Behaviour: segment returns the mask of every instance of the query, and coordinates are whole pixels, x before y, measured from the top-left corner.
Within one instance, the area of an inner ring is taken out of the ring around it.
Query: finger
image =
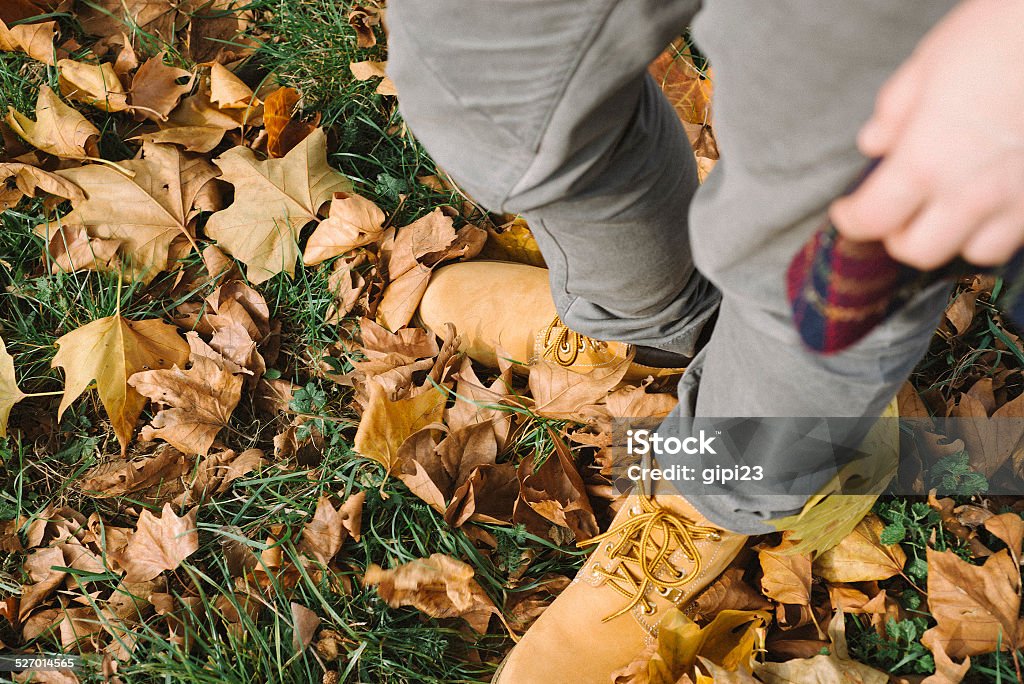
[[[961,252],[981,227],[999,215],[1013,200],[995,184],[978,178],[955,193],[948,192],[929,203],[905,229],[887,236],[884,241],[887,250],[893,258],[922,270],[932,270],[946,263]]]
[[[898,155],[883,160],[855,192],[832,203],[829,212],[831,221],[844,236],[856,240],[878,240],[904,228],[924,204],[927,193],[927,184],[920,175],[909,170]]]
[[[911,60],[898,69],[883,86],[878,93],[873,114],[860,130],[857,140],[858,149],[867,157],[880,157],[888,153],[895,144],[917,102],[922,80],[919,76],[919,70],[916,60]]]
[[[1017,206],[1012,210],[1000,213],[990,219],[967,240],[961,252],[966,261],[975,265],[985,267],[1002,265],[1009,261],[1024,244],[1024,207]]]

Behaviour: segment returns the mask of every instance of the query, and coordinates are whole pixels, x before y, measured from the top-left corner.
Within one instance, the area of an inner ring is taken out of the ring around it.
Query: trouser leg
[[[520,2],[501,0],[400,0],[389,4],[389,72],[398,87],[401,112],[432,156],[474,199],[490,210],[522,213],[528,221],[548,264],[554,301],[565,324],[596,339],[628,341],[692,356],[699,333],[720,300],[716,291],[693,267],[687,224],[689,202],[697,188],[695,163],[679,120],[645,67],[689,23],[699,4],[694,1],[543,0]]]
[[[912,51],[919,39],[953,6],[954,0],[891,3],[886,0],[831,0],[813,3],[789,1],[765,3],[758,0],[709,0],[692,27],[698,46],[707,54],[715,72],[715,129],[722,159],[693,201],[690,217],[693,250],[698,268],[721,290],[724,299],[711,340],[681,381],[677,416],[879,416],[924,353],[946,302],[949,285],[935,285],[849,350],[827,357],[807,352],[802,346],[791,321],[783,277],[789,260],[823,220],[827,206],[866,164],[855,148],[855,133],[872,112],[876,90]],[[750,533],[770,530],[760,521],[792,513],[806,501],[811,481],[824,485],[834,472],[827,460],[779,446],[759,454],[765,472],[786,472],[807,463],[800,492],[753,496],[743,484],[723,488],[720,495],[687,497],[711,519],[728,528]]]

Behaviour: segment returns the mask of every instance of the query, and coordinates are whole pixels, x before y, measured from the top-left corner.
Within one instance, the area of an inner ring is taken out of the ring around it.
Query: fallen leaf
[[[220,430],[227,425],[230,416],[240,400],[243,378],[224,370],[219,354],[210,348],[192,331],[187,334],[191,365],[188,370],[183,370],[184,362],[171,369],[137,372],[128,379],[128,383],[139,393],[164,406],[154,417],[150,425],[143,428],[141,435],[144,440],[162,439],[186,454],[207,454]]]
[[[427,558],[417,559],[388,571],[372,563],[367,569],[363,579],[364,586],[376,586],[378,594],[392,607],[412,606],[435,618],[463,617],[478,634],[486,633],[490,614],[501,614],[474,578],[474,571],[472,566],[440,553],[436,553]]]
[[[7,436],[7,428],[10,412],[13,406],[23,399],[26,395],[20,391],[16,382],[13,358],[7,351],[2,338],[0,338],[0,439]]]
[[[385,215],[372,201],[355,194],[336,192],[333,197],[327,218],[321,221],[308,240],[303,257],[304,265],[314,265],[362,246],[374,243],[382,238]]]
[[[785,540],[777,547],[758,548],[758,555],[763,574],[761,584],[765,596],[780,603],[800,605],[811,604],[811,559],[808,554],[786,553],[778,553],[777,551],[794,546],[791,541]]]
[[[97,155],[95,144],[100,132],[95,126],[76,110],[66,104],[46,85],[42,85],[39,90],[36,105],[36,121],[30,120],[12,107],[8,107],[7,123],[22,138],[40,150],[59,157],[77,159]]]
[[[195,519],[199,508],[194,508],[181,518],[176,515],[167,502],[163,507],[161,516],[157,517],[145,508],[140,514],[137,526],[124,549],[114,559],[126,573],[123,580],[127,582],[142,582],[152,579],[165,570],[174,570],[187,558],[199,550],[199,537]]]
[[[0,164],[0,212],[16,206],[23,196],[34,197],[39,192],[47,193],[57,198],[68,199],[77,202],[84,200],[85,194],[77,185],[61,177],[29,164],[14,162]],[[9,182],[13,178],[15,182],[15,188],[9,188]]]
[[[382,8],[372,5],[353,5],[346,20],[357,34],[357,48],[373,48],[377,43],[374,27],[380,25]]]
[[[190,92],[196,78],[191,72],[165,64],[163,59],[167,52],[162,52],[143,63],[135,73],[128,95],[132,107],[139,113],[148,118],[158,121],[165,121],[168,115],[177,105],[183,96]],[[188,77],[188,82],[179,85],[178,80]]]
[[[298,252],[298,235],[303,226],[317,219],[320,207],[337,192],[347,192],[352,189],[348,178],[326,165],[326,137],[322,129],[316,129],[282,159],[257,160],[252,150],[244,147],[233,148],[215,160],[223,172],[224,179],[235,186],[235,201],[230,207],[211,216],[206,226],[207,235],[218,241],[220,247],[246,264],[249,281],[258,285],[281,271],[293,276]]]
[[[300,541],[300,548],[310,553],[324,565],[328,565],[341,548],[345,538],[346,531],[343,526],[341,512],[335,509],[328,496],[320,496],[313,518],[304,525]]]
[[[265,99],[263,119],[267,136],[267,152],[271,158],[280,158],[284,156],[317,128],[320,118],[319,112],[313,122],[302,122],[294,118],[300,98],[298,91],[289,87],[282,87],[269,94]]]
[[[542,359],[530,366],[529,385],[535,404],[534,411],[539,415],[551,418],[572,420],[579,418],[582,410],[605,399],[623,378],[630,364],[626,359],[614,365],[594,369],[585,374],[578,373],[546,359]]]
[[[0,17],[0,51],[18,51],[23,52],[33,58],[50,66],[54,66],[54,51],[53,47],[54,37],[57,25],[55,21],[42,22],[9,26]]]
[[[386,73],[387,62],[372,61],[350,62],[350,69],[356,80],[363,81],[374,78],[380,78],[382,79],[375,91],[377,94],[394,96],[398,93],[393,83]]]
[[[210,101],[220,109],[247,109],[256,106],[259,102],[251,88],[247,85],[236,75],[221,64],[214,61],[211,65],[210,78]]]
[[[200,157],[189,155],[172,146],[146,142],[136,159],[120,162],[120,166],[135,174],[130,177],[106,165],[95,164],[54,172],[85,189],[88,198],[73,205],[74,210],[62,219],[63,224],[85,226],[91,238],[122,241],[120,252],[131,276],[148,283],[159,273],[167,269],[171,245],[176,240],[192,241],[193,221],[200,212],[216,208],[218,202],[210,182],[219,175],[217,169]],[[36,233],[50,239],[50,225],[42,224],[36,227]]]
[[[831,582],[850,582],[873,581],[887,579],[901,573],[906,561],[906,554],[899,545],[883,545],[879,539],[885,525],[876,515],[868,515],[859,522],[853,531],[835,546],[815,558],[814,565],[815,574]]]
[[[146,402],[145,398],[129,386],[128,379],[135,373],[149,369],[163,369],[184,364],[188,357],[188,346],[180,337],[175,328],[159,319],[129,321],[118,315],[94,321],[60,337],[55,343],[59,348],[50,366],[64,368],[66,380],[64,393],[58,411],[58,421],[73,401],[81,395],[94,379],[100,400],[108,414],[124,455],[136,422]]]
[[[397,462],[399,449],[404,441],[414,433],[427,425],[441,421],[445,404],[445,395],[432,386],[420,394],[396,401],[391,401],[387,398],[385,389],[377,383],[369,383],[369,402],[361,418],[354,440],[354,449],[363,456],[377,461],[390,471]]]
[[[430,279],[431,269],[417,262],[412,268],[391,280],[377,309],[377,320],[386,328],[393,331],[408,325],[412,319],[426,290]]]
[[[1021,620],[1018,616],[1020,605],[1020,573],[1007,551],[1003,550],[988,558],[982,566],[975,566],[961,559],[952,551],[939,552],[929,548],[927,552],[928,571],[927,594],[929,610],[938,624],[926,632],[922,639],[934,650],[940,646],[952,659],[1021,647]]]
[[[290,603],[293,631],[292,647],[296,653],[302,653],[312,642],[316,632],[321,623],[320,617],[313,611],[295,602]]]
[[[62,59],[57,62],[60,91],[67,98],[85,103],[107,112],[117,112],[129,109],[127,93],[110,63],[88,64],[68,59]]]

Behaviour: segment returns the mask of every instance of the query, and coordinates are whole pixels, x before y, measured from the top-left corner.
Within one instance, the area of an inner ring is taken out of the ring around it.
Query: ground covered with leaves
[[[15,682],[487,682],[500,658],[567,584],[586,556],[575,544],[599,534],[620,504],[610,484],[610,417],[664,415],[674,406],[673,382],[622,383],[624,368],[581,376],[553,364],[490,372],[458,354],[457,329],[435,336],[410,325],[432,268],[459,260],[485,258],[544,263],[521,219],[484,213],[433,164],[401,122],[386,66],[383,6],[327,0],[6,0],[0,8],[0,94],[4,112],[0,166],[0,646],[4,653],[71,653],[84,657],[81,670],[14,675]],[[794,539],[773,535],[755,539],[691,611],[667,615],[659,642],[616,677],[620,683],[845,681],[900,682],[1014,681],[1020,679],[1022,500],[986,495],[989,481],[1021,479],[1023,434],[1000,434],[993,443],[933,441],[905,463],[917,497],[883,496],[853,532],[823,553],[792,553]],[[931,349],[900,396],[900,414],[916,416],[1024,416],[1024,346],[997,313],[1000,282],[978,278],[961,282]],[[703,177],[715,164],[710,67],[681,40],[650,66],[685,122]]]

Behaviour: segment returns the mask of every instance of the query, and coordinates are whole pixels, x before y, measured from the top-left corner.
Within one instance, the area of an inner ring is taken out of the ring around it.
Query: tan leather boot
[[[656,638],[658,623],[670,606],[683,607],[720,575],[741,550],[747,537],[714,526],[678,495],[633,495],[628,498],[607,532],[586,542],[598,546],[574,580],[534,623],[499,668],[492,681],[498,684],[549,684],[556,681],[577,684],[608,684],[611,673],[630,664],[638,654]]]
[[[434,332],[441,332],[446,321],[453,323],[462,340],[461,350],[476,361],[497,368],[499,354],[514,363],[513,368],[525,372],[525,367],[543,357],[582,374],[616,365],[635,356],[636,348],[628,343],[598,341],[571,330],[559,320],[551,295],[547,269],[518,263],[495,261],[469,261],[444,266],[433,273],[416,314],[416,322]],[[658,377],[682,374],[686,367],[662,367],[632,362],[625,379],[640,379],[649,375]]]

